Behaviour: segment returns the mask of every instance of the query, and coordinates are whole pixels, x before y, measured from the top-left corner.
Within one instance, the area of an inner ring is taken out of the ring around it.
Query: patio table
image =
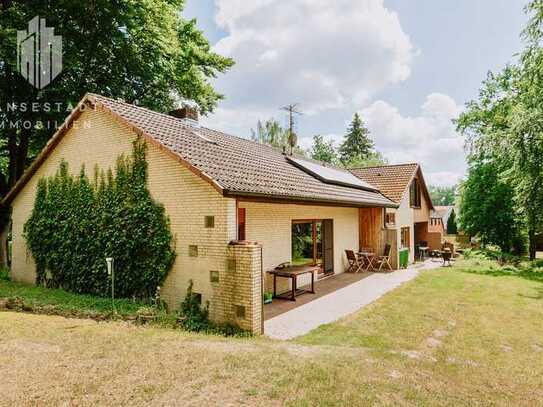
[[[363,260],[366,265],[366,266],[363,270],[365,271],[374,270],[373,264],[373,260],[375,257],[375,253],[371,251],[359,251],[358,253],[359,257]]]
[[[427,255],[428,250],[429,252],[429,247],[425,246],[421,246],[423,247],[419,247],[419,253],[420,261],[424,261]]]
[[[287,299],[292,301],[296,301],[296,296],[306,293],[315,293],[314,286],[314,272],[319,270],[320,266],[289,266],[282,268],[269,271],[269,273],[273,275],[273,297],[276,298]],[[277,277],[287,278],[291,280],[291,288],[288,292],[277,295],[277,282],[276,284]],[[297,277],[305,274],[311,274],[311,289],[302,289],[297,287]]]

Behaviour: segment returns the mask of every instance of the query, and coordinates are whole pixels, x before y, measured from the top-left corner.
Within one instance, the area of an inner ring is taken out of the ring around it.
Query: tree
[[[317,135],[313,137],[313,144],[311,150],[311,158],[320,161],[332,164],[338,164],[338,155],[334,145],[333,140],[325,141],[322,135]]]
[[[258,142],[262,144],[266,144],[275,147],[282,148],[288,146],[288,130],[283,128],[277,120],[273,119],[269,119],[263,122],[259,119],[257,123],[256,130],[251,128],[251,139]]]
[[[165,112],[172,109],[179,100],[188,99],[197,103],[202,113],[211,112],[222,97],[213,88],[209,80],[233,65],[233,61],[211,51],[210,44],[196,26],[196,20],[186,21],[180,15],[185,0],[136,0],[115,5],[106,0],[71,2],[56,0],[44,2],[0,0],[0,124],[0,194],[2,198],[21,176],[26,167],[55,131],[56,123],[61,124],[69,112],[86,92],[98,93]],[[55,80],[42,90],[35,89],[16,70],[16,31],[25,29],[29,21],[36,15],[46,19],[48,27],[55,27],[55,35],[62,35],[63,57],[63,70]],[[9,219],[7,208],[3,208],[1,227],[5,226]],[[1,247],[5,247],[8,228],[4,228]],[[38,107],[22,109],[23,104]],[[18,106],[10,110],[6,106]]]
[[[372,151],[374,144],[369,136],[370,132],[364,125],[364,124],[358,113],[355,113],[354,117],[350,125],[344,138],[344,140],[339,149],[340,160],[345,165],[354,161],[367,159]]]
[[[458,229],[457,231],[456,215],[454,210],[452,210],[447,221],[446,229],[447,233],[448,234],[453,235],[457,234]]]
[[[431,186],[431,184],[428,188],[432,201],[434,205],[445,206],[450,206],[455,204],[456,188],[458,187],[455,185],[447,187],[448,186]]]
[[[479,237],[483,245],[495,244],[504,252],[510,252],[514,247],[519,245],[521,230],[520,225],[516,218],[515,213],[514,193],[513,188],[499,178],[497,169],[493,163],[482,163],[476,162],[471,164],[467,180],[462,184],[460,200],[460,222],[463,230],[470,235]]]
[[[292,142],[292,151],[298,155],[305,156],[306,152],[300,147],[296,145],[297,141],[297,136],[293,133],[291,136],[289,129],[284,129],[276,119],[269,119],[264,122],[258,119],[256,129],[251,129],[251,140],[274,147],[290,151],[290,147]]]
[[[346,162],[343,162],[343,166],[346,168],[361,168],[378,166],[387,165],[388,161],[380,152],[376,151],[372,151],[365,157],[357,156],[352,158]]]

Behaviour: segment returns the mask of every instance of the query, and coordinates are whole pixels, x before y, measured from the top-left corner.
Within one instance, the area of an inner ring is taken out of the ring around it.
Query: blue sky
[[[488,70],[498,70],[512,60],[522,46],[519,34],[527,19],[523,11],[526,1],[508,0],[340,0],[333,2],[324,0],[188,0],[183,15],[196,19],[217,52],[234,57],[236,65],[230,72],[217,79],[214,84],[226,97],[214,114],[202,120],[206,125],[244,137],[248,136],[257,119],[276,118],[285,124],[286,116],[277,108],[287,103],[298,102],[304,114],[299,120],[297,130],[301,146],[310,147],[312,135],[321,134],[339,144],[353,113],[359,112],[367,124],[378,149],[393,163],[419,161],[430,184],[447,185],[455,183],[465,172],[463,141],[450,121],[460,113],[465,103],[477,95],[478,89]]]

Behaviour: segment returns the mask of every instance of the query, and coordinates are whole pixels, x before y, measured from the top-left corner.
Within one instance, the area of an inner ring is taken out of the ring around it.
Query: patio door
[[[334,271],[334,262],[333,235],[333,219],[326,219],[322,221],[322,240],[323,262],[323,270],[325,274],[332,274]]]
[[[315,220],[294,220],[292,223],[292,263],[295,265],[301,265],[308,264],[321,266],[324,273],[333,273],[333,222],[331,219],[323,220]]]

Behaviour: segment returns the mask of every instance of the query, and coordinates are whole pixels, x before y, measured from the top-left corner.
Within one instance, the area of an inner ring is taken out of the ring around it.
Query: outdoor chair
[[[393,269],[390,263],[390,258],[391,246],[390,244],[386,244],[384,250],[384,252],[382,256],[376,256],[373,261],[374,265],[374,269],[375,269],[382,272],[383,268],[390,270],[388,271],[393,271]]]
[[[445,266],[447,262],[449,266],[451,265],[452,251],[448,248],[444,248],[444,249],[442,252],[443,266]]]
[[[362,269],[364,265],[360,260],[353,250],[345,250],[349,266],[348,267],[347,272],[357,273]]]

